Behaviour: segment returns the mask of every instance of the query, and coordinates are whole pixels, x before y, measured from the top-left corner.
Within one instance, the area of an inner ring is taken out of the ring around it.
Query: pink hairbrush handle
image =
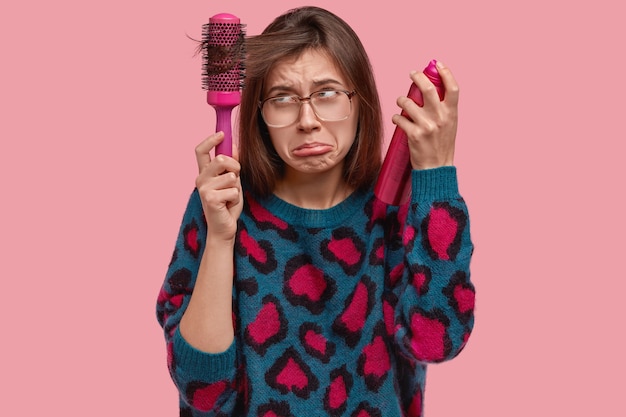
[[[239,91],[233,92],[207,91],[207,103],[213,106],[216,112],[216,132],[222,131],[224,134],[224,138],[222,142],[216,145],[215,152],[216,155],[223,154],[223,155],[232,156],[232,130],[231,117],[232,109],[240,103],[240,98],[241,96]]]

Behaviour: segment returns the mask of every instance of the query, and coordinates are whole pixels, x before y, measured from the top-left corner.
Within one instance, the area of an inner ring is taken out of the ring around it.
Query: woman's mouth
[[[296,156],[300,157],[315,156],[321,155],[329,152],[332,150],[332,146],[330,145],[318,143],[313,143],[309,144],[305,144],[298,147],[291,152]]]

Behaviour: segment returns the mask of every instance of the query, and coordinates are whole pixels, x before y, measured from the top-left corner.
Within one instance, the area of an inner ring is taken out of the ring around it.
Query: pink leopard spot
[[[289,285],[293,293],[297,295],[306,295],[311,300],[315,302],[319,301],[326,290],[327,284],[322,271],[321,271],[312,265],[308,264],[302,266],[294,273],[289,282]]]
[[[185,236],[187,246],[194,252],[197,252],[199,247],[197,236],[198,231],[196,227],[191,227],[187,232]]]
[[[276,305],[273,303],[265,304],[254,321],[248,327],[248,331],[250,336],[256,343],[261,344],[271,337],[277,334],[280,329],[280,325],[279,314]]]
[[[405,264],[401,263],[395,267],[394,268],[390,273],[389,275],[390,283],[389,283],[391,287],[395,287],[395,286],[402,277],[402,276],[404,272],[404,265]]]
[[[422,287],[423,287],[427,280],[426,275],[423,273],[418,273],[413,276],[413,282],[414,286],[418,293],[421,292]]]
[[[269,223],[273,225],[277,228],[281,230],[287,229],[287,223],[273,215],[273,214],[264,208],[257,202],[250,198],[248,202],[249,203],[251,211],[256,220],[260,222],[264,222]]]
[[[276,380],[277,382],[290,390],[295,387],[300,390],[304,389],[308,383],[308,379],[305,373],[295,361],[291,358],[289,358],[286,365],[283,369],[278,375]]]
[[[375,253],[377,258],[381,260],[384,259],[385,246],[383,245],[382,245],[378,248],[377,248]]]
[[[264,263],[267,262],[267,255],[265,251],[261,247],[256,240],[255,240],[248,234],[246,230],[241,230],[240,237],[241,245],[246,249],[247,253],[260,263]]]
[[[445,355],[445,349],[444,340],[446,333],[446,329],[443,323],[435,319],[431,319],[419,314],[414,314],[411,319],[411,328],[413,336],[411,341],[411,345],[417,357],[426,361],[434,361],[443,359]]]
[[[178,308],[181,306],[184,299],[184,296],[181,294],[173,296],[172,296],[169,301],[174,307]]]
[[[389,355],[385,344],[382,337],[375,337],[371,344],[367,345],[363,351],[366,357],[365,365],[363,370],[365,375],[374,375],[379,378],[381,377],[391,368]]]
[[[284,353],[265,374],[265,380],[268,385],[283,394],[293,393],[300,398],[309,398],[311,392],[319,389],[319,382],[306,363],[294,348],[290,347]],[[276,411],[281,411],[274,408],[270,408]]]
[[[322,335],[317,333],[312,330],[308,330],[305,335],[305,343],[309,346],[323,355],[326,353],[327,339]]]
[[[157,301],[159,304],[163,304],[167,301],[170,296],[170,294],[163,288],[160,289],[158,296]]]
[[[221,381],[209,385],[205,387],[197,389],[193,394],[192,403],[194,407],[201,411],[207,411],[212,410],[217,400],[220,396],[226,389],[227,385],[225,381]]]
[[[331,251],[336,257],[344,262],[349,265],[354,265],[360,261],[361,255],[359,251],[355,246],[353,241],[349,238],[344,238],[342,239],[334,239],[330,242],[328,246]]]
[[[441,260],[449,260],[448,249],[453,243],[457,233],[458,227],[457,221],[451,217],[449,211],[443,208],[433,208],[430,213],[430,219],[427,231],[427,235],[430,245]]]
[[[344,379],[341,375],[331,382],[329,396],[329,405],[332,409],[336,409],[342,406],[347,400],[347,390]]]
[[[349,331],[355,332],[361,329],[365,322],[368,306],[368,289],[361,281],[357,286],[352,302],[343,315],[341,319]]]
[[[418,391],[413,398],[409,409],[407,417],[419,417],[421,416],[422,406],[422,396],[421,391]]]
[[[460,312],[465,313],[474,309],[475,301],[475,295],[474,291],[461,285],[457,285],[454,289],[454,297],[457,303]]]
[[[408,226],[405,231],[403,237],[403,243],[405,246],[414,239],[416,235],[416,231],[414,227],[410,226]]]

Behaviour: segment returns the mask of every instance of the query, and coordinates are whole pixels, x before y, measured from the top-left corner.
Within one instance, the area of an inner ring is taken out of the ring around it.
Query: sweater
[[[469,264],[473,250],[466,205],[459,194],[455,166],[412,172],[412,193],[410,201],[401,207],[388,205],[377,199],[372,191],[356,192],[334,207],[322,210],[303,209],[273,196],[259,199],[244,189],[244,208],[239,220],[234,252],[233,321],[236,339],[225,352],[214,354],[197,350],[183,339],[178,326],[193,290],[206,236],[206,224],[198,191],[192,191],[157,304],[157,318],[165,333],[168,370],[178,390],[181,416],[321,417],[326,416],[367,417],[422,416],[427,364],[451,360],[465,347],[473,326],[475,290],[470,280]]]

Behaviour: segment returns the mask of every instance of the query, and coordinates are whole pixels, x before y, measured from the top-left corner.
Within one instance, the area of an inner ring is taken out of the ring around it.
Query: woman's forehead
[[[299,55],[294,57],[288,57],[278,61],[272,67],[268,73],[265,80],[265,91],[283,87],[286,89],[307,88],[319,86],[327,84],[333,84],[344,87],[346,86],[346,80],[333,58],[327,53],[320,50],[312,49],[305,51]]]

